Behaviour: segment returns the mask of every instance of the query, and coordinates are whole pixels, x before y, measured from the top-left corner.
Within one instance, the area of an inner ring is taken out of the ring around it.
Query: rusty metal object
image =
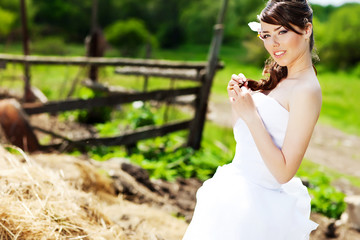
[[[40,149],[40,145],[36,136],[34,133],[32,128],[28,121],[27,115],[23,111],[19,102],[14,99],[6,99],[0,101],[0,124],[7,138],[10,143],[21,148],[25,151],[32,152],[36,151]]]

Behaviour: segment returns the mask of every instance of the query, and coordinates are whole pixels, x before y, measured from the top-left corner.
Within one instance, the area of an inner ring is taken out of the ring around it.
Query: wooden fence
[[[206,115],[209,96],[212,83],[216,70],[222,68],[223,64],[219,63],[218,58],[223,32],[223,23],[228,0],[224,0],[218,19],[217,23],[214,28],[214,36],[210,48],[208,58],[206,62],[185,62],[161,60],[117,58],[89,57],[57,57],[22,55],[18,55],[0,54],[0,66],[9,63],[18,63],[24,65],[25,75],[29,75],[29,67],[32,65],[73,65],[94,67],[111,66],[124,67],[116,69],[116,73],[122,74],[143,76],[147,78],[152,76],[174,79],[195,81],[199,83],[198,86],[178,89],[163,89],[151,91],[134,93],[122,92],[113,92],[105,97],[99,97],[87,100],[79,99],[74,99],[55,101],[44,103],[24,103],[22,107],[27,114],[54,113],[79,109],[90,109],[94,107],[117,105],[137,101],[148,101],[153,100],[160,101],[173,102],[176,97],[187,95],[192,95],[196,98],[192,104],[195,109],[195,113],[192,119],[180,122],[173,122],[160,126],[149,126],[123,133],[122,135],[108,138],[93,138],[78,140],[73,140],[63,137],[63,140],[67,142],[69,146],[92,145],[131,145],[142,139],[152,138],[156,136],[162,136],[168,133],[185,129],[189,130],[187,145],[195,149],[199,149]],[[30,83],[29,76],[25,76],[25,89],[29,89]],[[105,87],[93,84],[93,87]]]
[[[199,102],[207,102],[207,100],[200,101],[202,97],[209,95],[205,92],[206,81],[205,76],[205,70],[207,66],[207,62],[182,62],[176,61],[154,60],[115,58],[64,57],[27,56],[0,54],[0,63],[16,63],[32,65],[71,65],[88,66],[92,65],[103,66],[126,66],[126,68],[120,68],[116,70],[117,74],[140,75],[149,77],[153,76],[160,77],[194,81],[198,82],[199,86],[176,89],[164,89],[142,92],[131,93],[127,92],[113,92],[109,95],[105,97],[99,97],[85,100],[81,99],[71,99],[56,101],[52,101],[45,103],[23,103],[22,106],[24,110],[28,115],[44,113],[55,113],[79,109],[90,109],[94,107],[110,106],[134,102],[135,101],[148,101],[152,100],[159,101],[173,102],[176,97],[188,95],[195,96],[195,102],[191,103],[195,109],[195,116],[189,120],[178,122],[173,122],[160,126],[149,126],[126,132],[119,136],[107,138],[92,138],[77,140],[65,139],[69,146],[90,145],[130,145],[135,143],[140,140],[164,135],[168,133],[185,129],[189,129],[189,133],[193,132],[193,136],[201,135],[199,126],[199,122],[195,119],[196,113],[204,109],[202,114],[206,114],[206,108],[200,106]],[[188,145],[194,148],[200,148],[200,141],[194,145],[189,134]],[[216,64],[217,69],[224,67],[222,64]],[[60,145],[54,146],[50,147],[60,147]]]

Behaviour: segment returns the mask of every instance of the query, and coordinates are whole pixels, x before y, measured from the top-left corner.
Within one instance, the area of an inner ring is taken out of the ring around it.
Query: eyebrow
[[[280,26],[274,29],[274,31],[276,31],[280,29],[280,28],[284,26]],[[261,31],[264,33],[269,33],[269,31]]]

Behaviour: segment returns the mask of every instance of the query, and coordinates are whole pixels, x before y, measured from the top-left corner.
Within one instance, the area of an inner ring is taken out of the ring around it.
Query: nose
[[[272,38],[272,43],[273,47],[279,47],[280,46],[280,42],[279,44],[277,37],[275,36],[273,37]]]

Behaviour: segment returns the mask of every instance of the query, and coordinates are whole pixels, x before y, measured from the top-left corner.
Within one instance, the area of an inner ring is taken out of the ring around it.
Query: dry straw
[[[81,239],[159,240],[164,239],[171,240],[180,239],[187,226],[185,222],[170,215],[168,211],[162,210],[149,204],[139,205],[125,200],[120,196],[116,196],[112,180],[100,172],[93,164],[67,155],[51,154],[40,154],[28,156],[21,149],[11,146],[4,147],[0,145],[0,240],[17,239],[21,240],[64,239],[69,240]]]
[[[12,152],[17,151],[16,155],[8,151],[0,145],[0,240],[6,239],[70,239],[122,239],[122,230],[119,226],[115,225],[99,210],[100,206],[98,202],[91,192],[87,193],[71,186],[69,182],[64,180],[61,175],[62,171],[55,171],[42,167],[28,157],[22,150],[15,147],[11,147]]]

